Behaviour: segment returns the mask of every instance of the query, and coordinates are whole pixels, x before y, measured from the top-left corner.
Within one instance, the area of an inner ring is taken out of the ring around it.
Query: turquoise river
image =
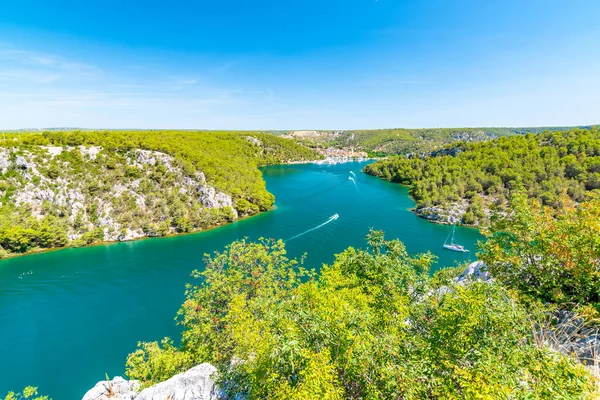
[[[289,255],[295,257],[307,253],[306,265],[317,268],[332,261],[335,254],[350,246],[361,246],[370,227],[384,230],[388,238],[399,238],[405,243],[410,254],[429,251],[440,257],[435,269],[470,260],[481,236],[475,229],[457,228],[457,240],[473,252],[466,254],[443,250],[442,245],[451,228],[427,222],[409,211],[414,204],[405,188],[361,173],[365,163],[347,163],[334,165],[303,164],[268,167],[262,170],[269,190],[276,196],[276,208],[269,212],[209,231],[195,234],[48,252],[0,261],[0,399],[10,390],[19,390],[28,385],[38,386],[40,391],[56,400],[79,400],[88,389],[106,376],[123,375],[126,355],[134,350],[138,341],[159,340],[165,336],[177,337],[179,332],[173,318],[183,300],[185,283],[192,281],[190,271],[203,268],[203,254],[219,250],[232,241],[245,237],[256,239],[262,236],[286,239]],[[322,225],[337,213],[339,218]]]

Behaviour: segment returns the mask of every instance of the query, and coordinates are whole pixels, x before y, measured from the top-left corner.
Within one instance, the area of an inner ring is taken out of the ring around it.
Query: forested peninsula
[[[275,197],[267,191],[259,166],[286,162],[312,160],[322,158],[313,151],[288,140],[271,135],[250,132],[106,131],[49,132],[4,135],[0,149],[0,255],[4,256],[66,246],[80,246],[98,242],[124,240],[197,231],[269,210]]]
[[[376,162],[365,167],[366,173],[409,186],[410,193],[416,202],[416,213],[423,217],[439,223],[460,223],[468,225],[480,225],[487,221],[493,209],[503,213],[511,193],[516,189],[523,190],[530,198],[539,200],[545,205],[559,207],[563,191],[576,203],[587,201],[600,187],[600,130],[595,126],[588,129],[578,129],[503,137],[485,142],[471,142],[461,141],[431,152],[425,156],[399,156]]]

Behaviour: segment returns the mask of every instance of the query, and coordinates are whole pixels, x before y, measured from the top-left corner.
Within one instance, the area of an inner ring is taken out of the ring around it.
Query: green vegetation
[[[410,192],[417,203],[417,211],[426,217],[426,212],[433,207],[439,210],[456,209],[459,218],[465,224],[480,224],[486,220],[486,209],[505,206],[512,191],[519,188],[524,190],[530,198],[539,199],[544,205],[559,206],[561,193],[564,189],[575,202],[583,202],[589,197],[589,192],[600,188],[600,131],[596,126],[588,130],[579,129],[560,132],[547,132],[536,135],[531,134],[500,138],[489,142],[473,143],[460,142],[421,158],[395,157],[369,165],[365,169],[366,173],[410,186]]]
[[[344,148],[349,147],[368,152],[370,156],[384,156],[398,154],[404,155],[411,154],[426,154],[441,147],[458,141],[473,142],[485,141],[504,136],[510,136],[528,133],[539,133],[543,131],[553,131],[571,129],[576,128],[562,127],[534,127],[530,128],[455,128],[405,129],[401,128],[391,129],[340,131],[320,131],[316,132],[306,131],[290,132],[286,134],[306,145],[316,147],[329,147]]]
[[[33,387],[26,387],[21,393],[10,392],[5,396],[4,400],[22,400],[26,399],[35,400],[50,400],[47,396],[38,395],[37,388]]]
[[[496,283],[473,282],[458,285],[453,278],[458,271],[445,269],[430,278],[428,271],[433,259],[430,253],[409,257],[402,242],[385,240],[382,232],[372,231],[367,237],[368,249],[349,248],[337,256],[333,264],[322,268],[319,274],[302,268],[302,261],[287,259],[283,242],[270,240],[249,243],[244,240],[232,243],[223,252],[206,257],[206,271],[193,273],[200,283],[189,286],[178,319],[183,328],[181,344],[177,348],[169,338],[159,343],[142,343],[127,361],[128,376],[150,386],[203,361],[218,366],[220,387],[233,397],[240,394],[253,398],[292,399],[356,399],[571,398],[575,399],[594,398],[594,382],[586,368],[573,358],[561,354],[536,341],[533,331],[538,327],[535,314],[512,297],[511,291]]]
[[[487,263],[489,270],[495,278],[530,299],[552,304],[561,309],[577,310],[592,316],[600,317],[600,197],[576,206],[567,196],[563,196],[557,209],[542,206],[538,200],[527,201],[526,195],[518,194],[511,199],[510,212],[501,218],[497,216],[492,219],[493,223],[486,232],[487,240],[483,245],[478,257]]]
[[[0,148],[0,256],[68,245],[80,246],[104,240],[119,240],[145,236],[159,236],[202,229],[228,222],[240,216],[252,215],[270,209],[275,198],[267,190],[258,166],[270,164],[319,158],[313,151],[286,140],[268,134],[223,132],[145,132],[139,131],[117,132],[52,132],[37,134],[7,135]]]

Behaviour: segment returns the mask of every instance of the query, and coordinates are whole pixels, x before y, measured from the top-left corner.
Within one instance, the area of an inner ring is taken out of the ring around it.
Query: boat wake
[[[313,228],[307,230],[301,233],[290,238],[285,240],[287,242],[300,237],[308,233],[316,230],[338,219],[340,215],[336,213],[323,223]]]
[[[355,178],[351,176],[349,176],[348,180],[350,180],[354,185],[357,191],[358,191],[358,188]]]

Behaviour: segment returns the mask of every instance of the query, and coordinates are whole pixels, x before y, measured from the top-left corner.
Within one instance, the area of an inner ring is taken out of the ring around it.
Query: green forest
[[[321,158],[318,154],[291,141],[264,134],[248,132],[107,131],[69,132],[52,132],[5,135],[0,148],[0,247],[0,255],[14,254],[69,245],[79,246],[105,240],[120,240],[146,236],[157,236],[198,230],[228,222],[237,217],[252,215],[270,209],[275,198],[267,190],[258,166]]]
[[[321,131],[307,137],[297,136],[296,140],[306,145],[314,147],[328,147],[345,148],[352,147],[356,149],[365,151],[372,157],[381,157],[393,155],[425,154],[446,145],[459,141],[472,142],[482,142],[502,137],[549,131],[555,131],[582,128],[589,129],[589,127],[546,127],[512,128],[491,127],[475,128],[443,128],[409,129],[404,128],[386,129],[335,131]],[[288,133],[292,137],[296,136],[292,133]],[[283,134],[279,132],[275,134]]]
[[[504,137],[485,142],[459,142],[433,152],[426,157],[395,157],[373,163],[364,168],[366,173],[409,186],[410,193],[417,203],[417,212],[425,213],[432,209],[439,210],[458,209],[460,222],[476,226],[486,221],[490,209],[505,207],[511,192],[517,189],[525,191],[530,198],[538,199],[545,205],[558,206],[561,194],[564,190],[572,200],[579,202],[589,199],[593,191],[600,189],[600,132],[597,126],[589,129],[579,129]]]

